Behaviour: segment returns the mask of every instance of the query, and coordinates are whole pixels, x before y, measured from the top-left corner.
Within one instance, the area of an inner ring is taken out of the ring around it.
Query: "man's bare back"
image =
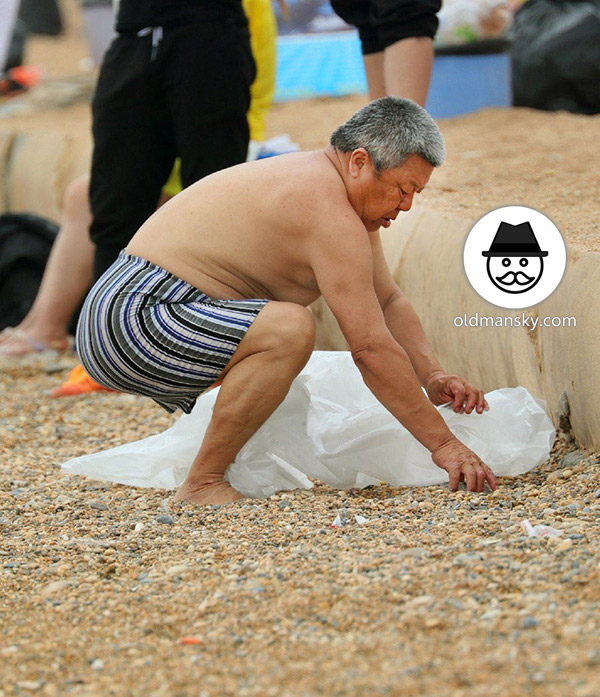
[[[285,155],[236,166],[204,178],[181,193],[157,211],[140,229],[127,247],[127,252],[154,262],[216,299],[263,298],[308,305],[319,297],[320,293],[315,275],[309,262],[308,244],[317,227],[315,217],[324,210],[336,211],[336,221],[331,220],[331,230],[335,232],[337,219],[345,215],[357,217],[350,205],[345,188],[337,170],[323,151]]]

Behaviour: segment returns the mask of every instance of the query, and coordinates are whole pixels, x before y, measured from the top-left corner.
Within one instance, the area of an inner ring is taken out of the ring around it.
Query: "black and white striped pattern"
[[[226,300],[211,298],[188,283],[150,262],[123,252],[92,288],[83,306],[77,330],[76,347],[84,369],[94,380],[111,389],[149,396],[170,413],[179,408],[188,413],[192,410],[198,395],[216,381],[257,315],[269,300],[263,299]]]

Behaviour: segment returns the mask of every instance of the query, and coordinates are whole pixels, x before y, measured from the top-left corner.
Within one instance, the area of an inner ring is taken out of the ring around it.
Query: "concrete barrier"
[[[1,184],[0,211],[33,213],[59,222],[65,190],[71,181],[80,175],[89,171],[91,156],[91,139],[89,134],[83,131],[73,134],[62,131],[44,131],[22,132],[5,130],[0,132],[0,180]]]
[[[561,392],[566,391],[569,401],[574,435],[584,447],[600,448],[600,282],[600,254],[576,249],[570,251],[565,274],[557,290],[542,303],[526,311],[504,310],[485,301],[470,286],[463,269],[462,254],[465,239],[474,221],[452,218],[430,210],[417,208],[399,217],[388,230],[381,231],[386,258],[396,280],[419,314],[428,337],[445,370],[465,376],[487,391],[501,387],[523,385],[535,395],[547,401],[549,412],[555,413]],[[454,318],[473,317],[575,317],[576,326],[527,328],[521,327],[482,327],[456,326]],[[313,307],[318,322],[317,347],[324,349],[346,349],[347,345],[332,314],[321,299]]]
[[[0,211],[5,211],[8,207],[7,203],[8,191],[8,165],[12,148],[16,135],[15,133],[7,131],[4,132],[0,131]]]

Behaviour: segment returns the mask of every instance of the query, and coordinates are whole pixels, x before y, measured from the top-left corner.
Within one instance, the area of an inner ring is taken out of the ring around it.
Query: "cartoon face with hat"
[[[489,250],[481,252],[483,256],[487,257],[487,270],[489,278],[496,287],[505,292],[514,294],[526,292],[535,286],[542,276],[544,267],[543,259],[549,252],[541,250],[530,223],[526,222],[517,225],[501,222]]]

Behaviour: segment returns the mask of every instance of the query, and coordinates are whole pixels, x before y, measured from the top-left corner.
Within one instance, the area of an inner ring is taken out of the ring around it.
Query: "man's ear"
[[[367,152],[364,148],[359,148],[351,152],[348,168],[349,174],[352,178],[357,178],[360,176],[361,170],[371,161]]]

